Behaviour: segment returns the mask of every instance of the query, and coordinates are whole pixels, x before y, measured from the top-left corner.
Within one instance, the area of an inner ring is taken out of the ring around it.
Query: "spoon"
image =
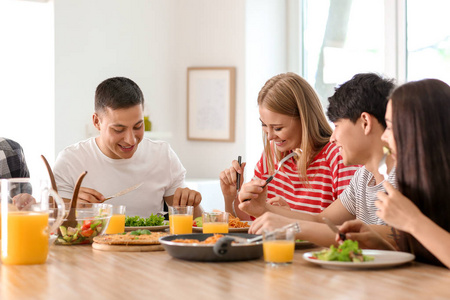
[[[84,171],[79,177],[76,183],[76,184],[72,198],[71,202],[71,206],[69,212],[65,221],[63,222],[62,226],[64,226],[67,228],[71,227],[74,228],[76,227],[78,223],[76,219],[76,209],[79,191],[81,186],[82,181],[86,175],[88,171]]]
[[[52,187],[52,188],[56,193],[57,191],[57,187],[54,175],[50,166],[47,160],[44,155],[41,155],[41,157],[43,160],[49,174],[50,179]]]
[[[391,154],[390,149],[386,147],[383,147],[383,150],[384,154],[382,158],[379,163],[378,171],[383,177],[385,181],[388,178],[389,174],[387,173],[387,169],[386,160],[387,156]]]
[[[52,187],[52,188],[56,193],[58,192],[56,183],[54,175],[50,166],[47,160],[44,155],[40,155],[43,160],[49,175]],[[50,204],[52,208],[56,208],[56,203],[54,202],[53,197],[50,197],[49,202],[49,206]]]
[[[267,179],[265,184],[261,187],[264,188],[268,185],[266,184],[270,183],[273,180],[274,176],[278,173],[285,161],[286,161],[292,157],[297,156],[299,155],[295,152],[293,152],[283,158],[279,163],[277,170]],[[250,199],[246,199],[242,201],[244,202],[252,200]]]

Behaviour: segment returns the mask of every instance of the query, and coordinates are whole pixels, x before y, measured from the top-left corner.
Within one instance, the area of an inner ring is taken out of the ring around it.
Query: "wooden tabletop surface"
[[[274,268],[266,265],[262,259],[252,261],[225,263],[210,263],[183,261],[173,258],[164,251],[150,252],[107,252],[95,250],[90,246],[52,246],[47,264],[26,266],[1,266],[1,299],[84,299],[203,299],[308,299],[372,299],[376,297],[382,299],[450,299],[450,271],[446,269],[414,262],[399,267],[373,270],[333,270],[320,267],[303,260],[302,256],[304,252],[318,249],[306,249],[296,250],[293,265]]]

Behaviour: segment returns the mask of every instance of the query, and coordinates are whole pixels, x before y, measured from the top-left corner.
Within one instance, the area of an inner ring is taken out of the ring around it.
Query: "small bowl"
[[[92,244],[94,236],[102,235],[106,229],[112,214],[112,204],[95,204],[89,203],[80,205],[76,209],[76,216],[77,226],[74,228],[71,227],[67,228],[62,225],[59,228],[56,233],[57,237],[55,243],[57,245],[69,245]]]

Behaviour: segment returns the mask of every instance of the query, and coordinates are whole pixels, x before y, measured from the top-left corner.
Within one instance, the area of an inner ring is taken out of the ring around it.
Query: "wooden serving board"
[[[128,252],[143,252],[156,251],[160,251],[164,250],[163,246],[161,244],[151,245],[117,245],[101,244],[93,242],[92,245],[93,249],[104,251]]]

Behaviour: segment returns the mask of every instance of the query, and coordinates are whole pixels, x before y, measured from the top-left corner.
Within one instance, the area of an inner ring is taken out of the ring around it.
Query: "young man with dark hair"
[[[127,215],[148,217],[151,213],[155,214],[163,210],[163,200],[169,205],[189,205],[194,206],[194,216],[201,216],[201,193],[186,188],[184,182],[186,171],[176,155],[167,142],[159,141],[154,141],[144,137],[144,120],[143,116],[144,100],[142,92],[136,83],[125,77],[116,77],[105,80],[97,87],[95,95],[95,112],[93,116],[93,123],[99,132],[99,136],[78,143],[68,147],[59,154],[55,164],[54,171],[59,193],[63,198],[70,199],[72,195],[78,176],[84,171],[88,171],[79,193],[78,203],[97,203],[105,201],[105,197],[142,182],[139,188],[120,197],[108,200],[108,203],[126,205]]]
[[[325,224],[318,224],[317,222],[323,223],[323,217],[330,219],[333,223],[338,224],[357,218],[368,224],[377,225],[385,225],[383,221],[376,216],[376,209],[374,202],[377,198],[376,193],[383,189],[382,182],[385,178],[378,171],[379,163],[384,154],[383,150],[384,142],[380,139],[386,126],[384,119],[388,97],[394,86],[391,80],[385,79],[375,74],[356,74],[352,79],[337,88],[334,95],[329,98],[328,118],[336,125],[330,140],[339,147],[345,165],[363,165],[355,174],[349,185],[330,206],[320,213],[315,215],[292,211],[254,200],[243,202],[250,195],[238,195],[241,202],[239,208],[248,213],[264,211],[264,214],[254,215],[257,219],[253,223],[250,229],[251,233],[261,233],[263,229],[271,230],[293,222],[299,222],[302,232],[298,234],[298,238],[308,240],[320,245],[328,246],[333,243],[335,236]],[[388,158],[387,162],[390,173],[388,179],[390,183],[395,185],[395,173],[392,159]]]

